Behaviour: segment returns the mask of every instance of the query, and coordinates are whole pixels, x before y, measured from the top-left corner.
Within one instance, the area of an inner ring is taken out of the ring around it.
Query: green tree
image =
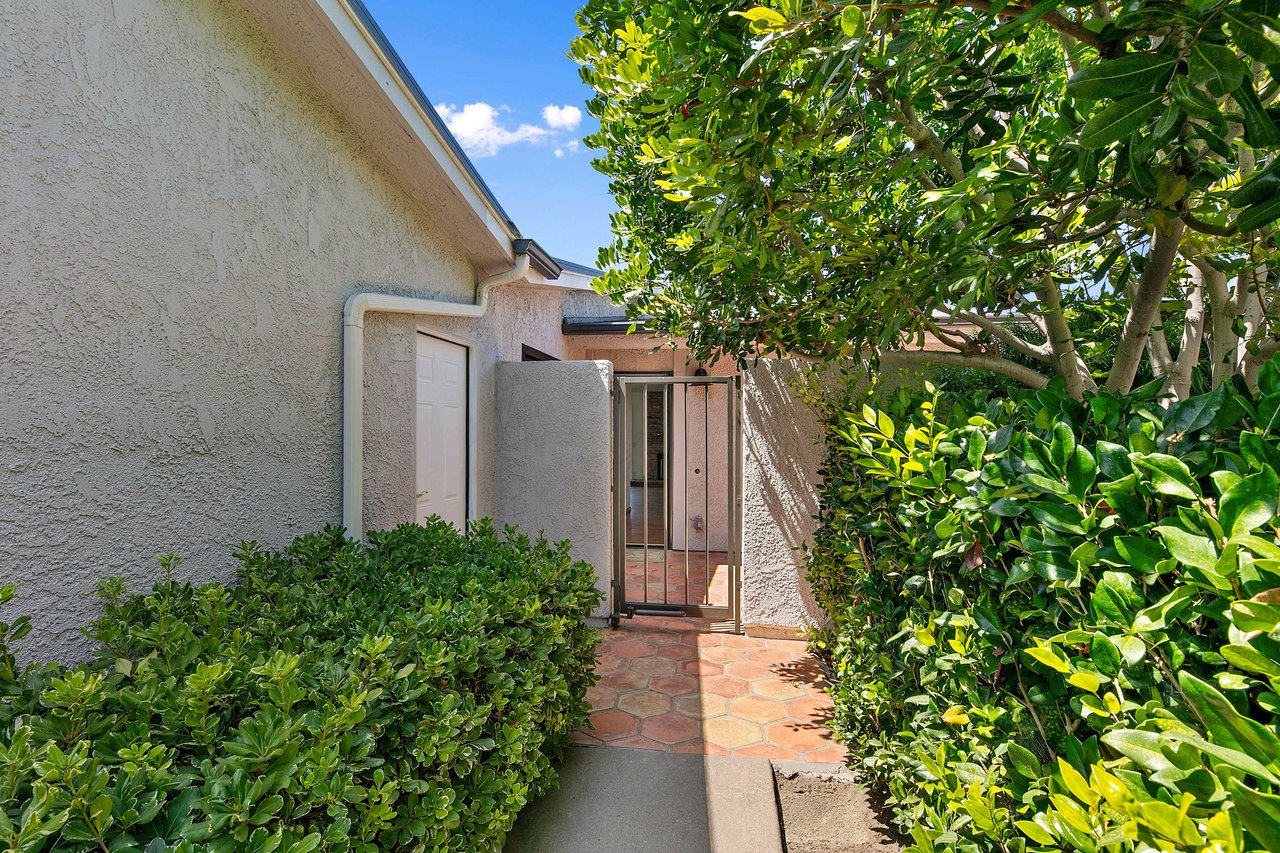
[[[1280,0],[1133,0],[1123,2],[973,0],[858,3],[780,0],[764,7],[723,0],[587,0],[571,52],[596,95],[589,105],[601,128],[590,139],[620,207],[599,287],[686,338],[698,357],[787,351],[821,359],[875,353],[882,359],[983,368],[1036,388],[1059,376],[1074,397],[1099,386],[1129,392],[1143,362],[1176,399],[1239,374],[1252,381],[1258,366],[1278,350],[1275,220],[1280,217],[1280,109]],[[1120,332],[1114,346],[1097,347],[1071,323],[1076,306],[1096,301],[1117,306]],[[912,350],[927,332],[940,337],[952,351],[927,354]],[[956,333],[952,320],[973,324],[981,335]],[[1039,334],[1020,335],[1013,313]]]

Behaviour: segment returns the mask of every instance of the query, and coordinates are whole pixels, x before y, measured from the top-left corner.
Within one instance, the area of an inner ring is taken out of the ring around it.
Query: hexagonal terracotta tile
[[[825,694],[815,694],[786,702],[787,714],[796,719],[815,724],[821,724],[830,721],[834,712],[833,701]]]
[[[632,737],[624,738],[610,742],[608,745],[612,747],[638,748],[659,751],[666,751],[665,745],[641,736],[634,736]]]
[[[827,730],[789,721],[770,724],[765,730],[766,740],[771,743],[800,752],[807,752],[829,745],[832,740]]]
[[[686,633],[684,639],[685,643],[696,647],[700,649],[716,647],[723,645],[723,635],[716,634],[696,633]]]
[[[745,661],[736,661],[725,665],[725,672],[730,675],[748,680],[771,678],[775,676],[770,664],[747,660]]]
[[[627,660],[611,653],[601,652],[597,657],[594,669],[598,673],[603,675],[618,671],[625,667]]]
[[[680,673],[696,676],[710,676],[722,674],[724,668],[722,664],[712,662],[703,660],[694,660],[682,663],[678,668]]]
[[[691,647],[683,644],[677,644],[675,645],[667,645],[658,647],[657,651],[660,656],[679,661],[685,661],[697,659],[697,650]]]
[[[746,651],[746,658],[750,660],[768,664],[777,664],[786,663],[795,659],[798,654],[787,651],[768,648],[757,648]],[[803,654],[803,648],[801,648],[798,653]]]
[[[680,714],[669,713],[647,719],[642,724],[641,732],[645,736],[662,743],[673,744],[689,740],[699,735],[699,725],[697,721]]]
[[[726,713],[729,707],[729,700],[723,697],[701,693],[681,696],[676,699],[676,708],[679,712],[696,719],[703,719],[717,716]]]
[[[698,683],[695,679],[684,675],[661,675],[650,678],[650,689],[656,691],[676,696],[692,692],[697,689]]]
[[[781,700],[793,700],[808,696],[809,692],[804,685],[773,679],[764,679],[751,682],[751,691],[755,694],[769,698]]]
[[[575,731],[570,733],[569,738],[570,743],[586,746],[599,746],[603,743],[597,738],[593,737],[585,732],[581,731]]]
[[[618,656],[631,659],[648,657],[655,653],[655,647],[648,643],[635,640],[629,640],[613,644],[611,652]]]
[[[682,645],[682,640],[683,634],[675,632],[665,631],[656,631],[645,634],[645,641],[660,649],[665,646],[674,645]]]
[[[606,710],[591,714],[590,719],[592,727],[588,732],[601,740],[614,739],[635,733],[639,725],[639,718],[618,710]]]
[[[756,758],[763,758],[779,760],[797,760],[800,756],[796,751],[784,748],[771,743],[761,743],[752,745],[736,750],[734,754],[739,757]]]
[[[748,691],[748,683],[740,679],[720,675],[702,679],[701,692],[708,694],[733,698],[745,695]]]
[[[804,754],[805,760],[813,762],[840,764],[846,764],[848,761],[848,753],[842,745],[834,744],[817,749]]]
[[[619,672],[604,676],[600,679],[599,686],[620,692],[632,691],[643,688],[647,685],[648,678],[643,674],[628,670]]]
[[[787,716],[784,706],[777,701],[756,696],[747,696],[733,701],[730,706],[730,711],[733,715],[755,723],[767,723],[782,719]]]
[[[665,675],[674,674],[678,665],[677,661],[664,657],[656,655],[635,660],[631,667],[631,671],[647,675]]]
[[[722,756],[730,755],[730,750],[716,744],[712,744],[700,739],[697,739],[676,745],[671,748],[671,752]]]
[[[699,647],[699,657],[707,660],[720,663],[729,663],[743,659],[744,652],[742,650],[723,646],[714,646],[710,647]]]
[[[645,690],[623,695],[618,701],[618,709],[640,717],[651,717],[671,710],[672,702],[670,695],[650,690]]]
[[[586,699],[591,706],[593,710],[601,710],[610,708],[615,706],[618,696],[617,691],[598,686],[589,687],[586,693]]]
[[[759,727],[730,716],[723,716],[704,721],[702,725],[703,737],[708,742],[730,749],[735,749],[761,740],[761,731]]]

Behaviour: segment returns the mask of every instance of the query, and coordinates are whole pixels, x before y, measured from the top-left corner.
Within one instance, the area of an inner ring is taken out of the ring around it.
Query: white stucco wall
[[[612,443],[611,439],[612,367],[605,361],[564,361],[554,362],[502,363],[497,370],[498,432],[498,477],[501,483],[496,519],[503,524],[516,524],[532,535],[542,534],[552,541],[571,540],[573,556],[596,566],[599,587],[608,597],[612,565],[612,514],[611,509]],[[607,597],[595,615],[606,616],[610,611]]]
[[[99,611],[92,593],[99,578],[118,573],[142,590],[157,576],[155,554],[175,549],[185,560],[178,575],[194,579],[230,577],[229,550],[242,538],[275,545],[340,518],[341,308],[348,294],[365,289],[470,302],[477,276],[468,258],[371,155],[366,145],[234,6],[211,0],[17,0],[0,5],[0,202],[3,357],[0,361],[0,470],[0,579],[20,585],[13,610],[35,614],[35,632],[25,641],[30,655],[71,659],[88,652],[78,629]],[[510,287],[497,297],[490,320],[445,322],[408,317],[370,317],[367,338],[366,520],[383,527],[412,517],[413,335],[418,323],[469,338],[476,343],[479,436],[478,507],[493,512],[493,364],[519,344],[522,326],[548,316],[557,331],[562,292],[550,288]],[[534,345],[558,355],[554,341],[541,336]]]
[[[817,414],[794,394],[804,368],[795,361],[761,360],[743,371],[743,567],[742,594],[743,622],[749,633],[773,627],[799,628],[821,624],[825,620],[805,578],[803,546],[811,541],[818,509],[816,487],[824,455],[821,424]]]

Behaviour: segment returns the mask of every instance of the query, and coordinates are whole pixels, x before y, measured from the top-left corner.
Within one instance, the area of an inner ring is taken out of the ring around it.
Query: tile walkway
[[[615,630],[605,629],[596,664],[601,681],[587,693],[593,707],[591,727],[573,734],[572,741],[583,745],[638,748],[673,752],[835,763],[845,761],[845,752],[828,730],[832,707],[823,676],[802,641],[761,639],[711,631],[709,621],[689,618],[634,617]]]

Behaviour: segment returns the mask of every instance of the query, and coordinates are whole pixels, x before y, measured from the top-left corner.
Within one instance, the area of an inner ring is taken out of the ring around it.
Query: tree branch
[[[945,147],[934,131],[921,122],[909,103],[901,102],[899,106],[905,132],[920,149],[938,163],[954,181],[962,181],[966,176],[965,168],[959,157]]]
[[[1042,362],[1049,363],[1051,355],[1048,345],[1035,345],[1021,338],[1004,326],[982,315],[972,312],[956,311],[951,313],[955,319],[971,323],[981,329],[995,339],[1024,355]]]
[[[1156,227],[1141,279],[1137,285],[1123,329],[1113,364],[1106,383],[1106,388],[1114,393],[1126,394],[1130,391],[1152,327],[1158,315],[1160,303],[1167,287],[1178,253],[1178,248],[1185,226],[1180,218],[1175,218],[1164,228]]]
[[[1096,48],[1102,47],[1103,43],[1097,34],[1055,11],[1051,11],[1042,16],[1041,20],[1057,31]],[[932,10],[944,8],[942,3],[919,2],[917,3],[890,3],[882,4],[878,7],[908,11],[925,9]],[[993,4],[984,0],[957,0],[945,8],[966,7],[979,11],[991,13]],[[1017,18],[1029,11],[1028,7],[1014,4],[1010,4],[993,13],[999,18]],[[871,10],[871,5],[863,5],[864,9]]]
[[[1047,377],[1033,369],[1001,357],[984,354],[969,355],[955,352],[936,352],[921,350],[896,350],[880,352],[881,365],[894,364],[902,367],[925,366],[932,364],[985,370],[1006,376],[1026,386],[1037,390],[1046,387],[1049,381]]]

